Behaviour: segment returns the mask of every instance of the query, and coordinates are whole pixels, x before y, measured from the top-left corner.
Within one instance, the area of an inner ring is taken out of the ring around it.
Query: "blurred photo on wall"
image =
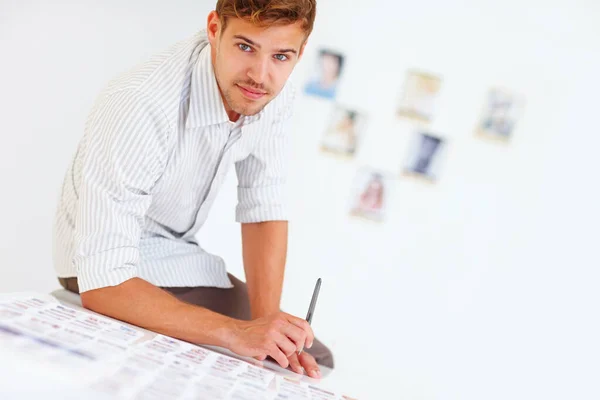
[[[337,91],[344,65],[344,57],[341,53],[326,49],[321,49],[318,54],[317,61],[312,76],[306,84],[304,90],[306,94],[329,99],[335,99]]]
[[[493,88],[488,92],[481,117],[476,132],[481,136],[508,141],[512,135],[518,120],[523,110],[524,102],[521,97],[504,89]]]
[[[353,181],[351,202],[350,215],[365,218],[373,221],[380,222],[384,220],[387,204],[387,199],[390,188],[390,179],[388,174],[380,170],[369,167],[362,167],[357,172]]]
[[[431,182],[436,181],[439,176],[439,172],[446,144],[444,139],[428,132],[417,132],[413,139],[409,148],[409,153],[407,162],[404,168],[404,174],[426,179]]]
[[[351,157],[354,156],[357,150],[364,127],[364,115],[356,110],[339,105],[337,105],[334,109],[329,125],[323,135],[321,142],[321,150],[343,156]]]
[[[407,72],[406,78],[398,110],[399,116],[417,120],[419,121],[428,122],[432,120],[435,112],[436,103],[441,86],[441,78],[437,76],[421,71],[412,70]]]

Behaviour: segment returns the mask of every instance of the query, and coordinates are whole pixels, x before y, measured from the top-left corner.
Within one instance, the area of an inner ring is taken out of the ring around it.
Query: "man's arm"
[[[268,221],[256,223],[242,223],[242,234],[243,260],[250,303],[252,319],[263,317],[279,311],[287,251],[288,235],[288,221]]]
[[[233,319],[206,309],[182,302],[169,293],[140,278],[132,278],[118,285],[86,291],[81,294],[82,305],[86,308],[155,332],[174,337],[193,343],[200,343],[230,348],[234,336],[233,332],[236,327]]]
[[[278,362],[285,369],[290,363],[288,359],[307,343],[313,343],[314,336],[308,323],[304,320],[282,312],[278,312],[269,316],[247,321],[236,320],[200,307],[182,302],[167,292],[140,278],[132,278],[116,286],[106,287],[83,292],[81,296],[83,306],[94,311],[150,330],[193,343],[214,345],[227,348],[238,354],[264,360],[268,355]]]
[[[279,310],[287,251],[288,233],[288,221],[268,221],[256,223],[242,223],[242,234],[243,258],[252,317],[254,319],[276,314]],[[312,378],[320,378],[320,370],[314,358],[309,354],[304,352],[299,355],[295,352],[287,355],[291,368],[298,373],[302,373],[303,367]],[[313,342],[307,339],[301,347],[311,347]]]
[[[287,163],[289,156],[289,135],[287,127],[290,121],[292,101],[294,95],[293,90],[283,90],[280,96],[287,105],[273,124],[272,128],[264,133],[260,144],[247,158],[236,163],[236,170],[238,178],[238,205],[236,209],[236,220],[242,224],[243,259],[252,317],[256,318],[278,312],[280,303],[287,251],[288,228],[284,197]],[[293,371],[301,373],[303,367],[312,378],[320,377],[319,368],[314,358],[306,352],[299,354],[293,352],[287,356]],[[310,337],[303,344],[298,342],[298,350],[313,345]]]

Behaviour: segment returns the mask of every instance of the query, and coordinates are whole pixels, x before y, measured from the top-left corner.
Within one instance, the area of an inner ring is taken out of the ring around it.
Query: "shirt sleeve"
[[[288,213],[285,202],[285,185],[286,181],[290,146],[289,128],[293,105],[294,89],[285,92],[285,107],[274,120],[269,131],[261,132],[262,138],[256,149],[243,160],[236,162],[236,171],[238,179],[238,203],[236,209],[236,221],[242,223],[252,223],[288,219]]]
[[[164,170],[168,154],[168,120],[162,111],[149,99],[139,92],[131,90],[121,90],[104,97],[91,112],[87,122],[84,142],[85,146],[81,147],[81,183],[79,187],[74,245],[76,250],[73,262],[77,272],[80,292],[119,284],[137,275],[136,269],[139,259],[139,242],[147,211],[152,201],[152,188]]]

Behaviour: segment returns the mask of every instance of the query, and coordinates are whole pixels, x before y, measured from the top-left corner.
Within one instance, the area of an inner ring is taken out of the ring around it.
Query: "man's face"
[[[255,115],[279,94],[303,53],[305,42],[305,34],[299,23],[280,26],[258,27],[245,20],[237,18],[228,18],[225,30],[221,30],[218,15],[214,11],[209,14],[207,27],[208,37],[211,44],[211,53],[215,75],[230,119],[235,119],[237,115]]]

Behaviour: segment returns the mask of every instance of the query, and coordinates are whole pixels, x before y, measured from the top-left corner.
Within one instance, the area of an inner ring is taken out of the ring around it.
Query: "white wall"
[[[294,74],[299,84],[309,75],[319,45],[337,48],[346,54],[348,63],[338,101],[364,110],[369,116],[366,139],[355,160],[345,161],[320,154],[317,146],[333,104],[306,96],[299,98],[293,133],[295,149],[290,180],[293,218],[283,301],[285,310],[304,316],[316,277],[324,278],[313,326],[319,337],[333,349],[337,364],[336,373],[325,384],[364,398],[460,399],[598,398],[599,325],[597,316],[599,264],[595,245],[599,223],[598,158],[597,95],[600,89],[600,3],[589,1],[405,1],[357,2],[320,0],[316,27],[303,62]],[[69,1],[55,2],[4,0],[0,2],[0,112],[3,130],[0,163],[1,182],[0,291],[56,289],[51,261],[51,227],[56,198],[64,172],[82,133],[83,123],[94,97],[110,77],[203,27],[214,1]],[[440,106],[432,127],[450,140],[439,183],[429,186],[401,177],[394,183],[387,222],[377,224],[348,218],[345,213],[355,169],[367,164],[397,172],[404,161],[409,134],[394,114],[406,68],[424,68],[444,77]],[[498,84],[524,93],[528,105],[509,146],[475,139],[472,132],[487,89]],[[207,249],[223,255],[233,273],[242,275],[239,228],[234,221],[235,174],[230,176],[200,239]]]

